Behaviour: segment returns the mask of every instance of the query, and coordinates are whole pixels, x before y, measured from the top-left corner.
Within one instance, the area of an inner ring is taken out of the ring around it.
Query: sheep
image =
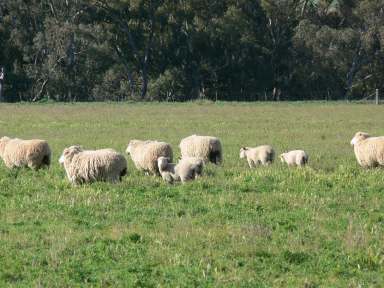
[[[351,141],[351,145],[354,147],[354,151],[357,161],[359,165],[365,168],[370,168],[380,166],[384,166],[384,136],[378,137],[372,137],[368,134],[364,132],[357,132]]]
[[[147,174],[150,174],[155,176],[159,176],[160,174],[158,167],[157,159],[162,156],[163,157],[168,157],[172,163],[173,153],[171,145],[167,143],[158,141],[146,140],[148,141],[135,140],[131,140],[127,146],[126,153],[130,155],[137,169],[143,171]]]
[[[173,183],[175,181],[180,181],[183,183],[190,180],[193,180],[202,175],[203,163],[202,159],[196,158],[187,158],[181,159],[177,165],[169,162],[169,158],[165,157],[158,157],[158,167],[163,180],[169,183]]]
[[[214,164],[218,165],[222,163],[222,146],[220,141],[217,137],[207,136],[192,135],[183,139],[182,139],[179,145],[181,152],[182,158],[189,157],[195,157],[202,158],[205,163],[210,162],[214,163]]]
[[[246,158],[249,166],[251,168],[255,168],[258,164],[265,165],[269,165],[273,163],[275,153],[273,148],[269,145],[260,145],[262,146],[254,147],[255,148],[249,147],[242,147],[240,150],[240,159],[242,159]]]
[[[78,144],[64,149],[63,153],[59,159],[59,163],[63,164],[68,178],[71,183],[75,185],[94,182],[97,181],[105,181],[115,183],[122,180],[120,179],[127,174],[127,162],[124,156],[112,149],[88,150],[83,150]]]
[[[204,164],[204,160],[202,158],[196,157],[185,157],[179,159],[179,163],[183,162],[187,162],[191,164],[189,165],[193,165],[195,173],[195,177],[197,178],[202,176]]]
[[[175,170],[176,163],[170,163],[170,158],[161,156],[162,157],[159,157],[157,161],[158,165],[159,172],[164,181],[169,182],[167,183],[172,183],[175,181],[180,181],[180,177],[177,176]]]
[[[34,170],[37,170],[45,166],[49,168],[51,161],[51,150],[47,142],[48,141],[36,139],[30,140],[24,140],[16,138],[10,138],[5,136],[0,139],[0,156],[3,160],[6,167],[10,169],[18,167],[28,167]]]
[[[307,164],[309,158],[306,152],[302,150],[295,150],[284,153],[283,152],[280,156],[281,162],[284,163],[284,162],[288,164],[288,166],[299,166],[301,167]]]

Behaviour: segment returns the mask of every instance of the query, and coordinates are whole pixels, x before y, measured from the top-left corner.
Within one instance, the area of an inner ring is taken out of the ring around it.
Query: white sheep
[[[128,145],[125,153],[129,154],[137,169],[146,172],[146,174],[159,175],[159,172],[157,160],[160,157],[168,157],[172,162],[173,154],[171,145],[167,143],[158,141],[146,140],[148,141],[135,140],[131,140]]]
[[[195,174],[195,178],[202,176],[203,172],[204,165],[204,161],[202,158],[196,157],[185,157],[179,159],[179,163],[181,163],[185,162],[190,164],[193,168]]]
[[[181,159],[177,165],[169,162],[169,158],[163,157],[158,157],[158,167],[161,175],[164,180],[169,183],[173,183],[175,181],[180,181],[183,183],[190,180],[193,180],[202,175],[203,163],[202,159],[194,158],[196,159],[188,158]]]
[[[127,174],[127,162],[124,156],[112,149],[88,150],[84,150],[79,146],[74,145],[64,149],[63,153],[58,161],[64,165],[68,179],[73,184],[91,183],[97,181],[105,181],[115,183],[122,180],[120,179]]]
[[[182,139],[179,145],[181,153],[182,158],[189,157],[195,157],[202,158],[204,162],[211,162],[218,165],[222,163],[222,146],[220,141],[217,137],[207,136],[192,135],[183,139]]]
[[[177,176],[175,170],[176,164],[174,163],[170,163],[170,158],[161,156],[161,157],[158,158],[158,166],[159,172],[164,181],[169,182],[167,183],[172,183],[175,181],[180,181],[180,177]]]
[[[288,166],[303,166],[307,164],[309,159],[308,155],[305,151],[301,150],[295,150],[284,153],[283,152],[280,156],[281,162],[284,163],[284,162],[288,164]]]
[[[0,138],[0,156],[3,160],[7,168],[24,167],[28,167],[32,169],[37,170],[44,166],[50,166],[51,158],[51,150],[47,142],[48,141],[36,139],[30,140],[24,140],[16,138],[10,138],[5,136],[5,137]]]
[[[260,145],[262,146],[254,147],[255,148],[249,147],[242,147],[240,150],[240,159],[242,159],[246,158],[249,166],[250,168],[254,168],[258,165],[269,165],[273,163],[275,153],[273,148],[269,145]]]
[[[384,166],[384,136],[378,137],[372,137],[368,134],[364,132],[357,132],[351,141],[351,145],[354,146],[354,152],[359,165],[365,168],[368,168],[380,166]]]

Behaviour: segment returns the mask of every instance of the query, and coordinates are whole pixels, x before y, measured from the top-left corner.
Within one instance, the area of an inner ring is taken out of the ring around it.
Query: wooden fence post
[[[4,87],[3,89],[4,84],[3,86],[5,76],[4,69],[4,67],[1,67],[0,70],[0,102],[3,102],[4,101],[3,97],[3,93]]]
[[[379,97],[379,89],[376,89],[376,94],[375,92],[376,97],[375,95],[376,102],[375,100],[377,106],[378,105],[379,105],[380,100]]]

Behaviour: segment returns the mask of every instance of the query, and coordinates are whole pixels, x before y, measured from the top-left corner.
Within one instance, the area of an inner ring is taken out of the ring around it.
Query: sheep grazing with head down
[[[384,136],[378,137],[372,137],[368,134],[364,132],[357,132],[351,141],[351,145],[354,146],[354,152],[359,165],[365,168],[368,168],[380,166],[384,166]]]
[[[32,169],[37,170],[45,166],[49,167],[51,159],[51,150],[47,142],[48,141],[36,139],[30,140],[24,140],[16,138],[2,137],[0,140],[0,156],[3,160],[5,164],[8,168],[24,167],[28,167]]]
[[[146,140],[148,141],[135,140],[131,140],[127,146],[126,153],[130,155],[137,169],[146,172],[146,174],[156,175],[160,175],[158,167],[158,163],[157,159],[160,157],[166,157],[170,159],[171,163],[173,158],[173,153],[171,145],[167,143],[158,141]]]
[[[186,163],[178,167],[182,167],[184,165],[189,165],[194,168],[193,169],[195,177],[196,178],[201,177],[203,173],[204,163],[203,159],[198,157],[185,157],[180,159],[178,164],[182,163]]]
[[[189,158],[181,159],[178,164],[170,163],[169,158],[163,157],[158,157],[158,167],[163,180],[169,183],[173,183],[175,181],[180,181],[183,183],[197,178],[202,175],[203,163],[202,159],[196,158]]]
[[[189,157],[194,157],[201,158],[206,163],[211,162],[217,165],[222,163],[222,146],[220,141],[218,138],[210,136],[206,136],[192,135],[181,140],[179,145],[181,152],[182,158]]]
[[[78,184],[89,183],[97,181],[103,181],[115,183],[122,180],[120,179],[127,174],[127,162],[124,156],[112,149],[88,150],[84,150],[79,146],[71,146],[64,149],[63,153],[59,160],[60,163],[64,165],[68,178],[71,183],[76,185]]]
[[[300,166],[300,167],[304,166],[308,163],[308,159],[309,159],[308,155],[305,151],[301,150],[295,150],[291,151],[284,153],[281,154],[280,157],[282,163],[287,163],[289,167],[290,166]]]
[[[254,168],[259,165],[263,165],[264,166],[272,164],[274,157],[275,153],[273,148],[269,145],[260,145],[262,146],[254,147],[255,148],[249,147],[242,147],[240,150],[240,159],[242,159],[246,158],[249,166],[250,168]]]
[[[180,179],[176,174],[175,170],[176,164],[171,162],[170,158],[161,156],[162,157],[159,157],[157,161],[158,163],[158,167],[160,174],[164,181],[169,182],[167,183],[172,183],[175,181],[180,181]]]

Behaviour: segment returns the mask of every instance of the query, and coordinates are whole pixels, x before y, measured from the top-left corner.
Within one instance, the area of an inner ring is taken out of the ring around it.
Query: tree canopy
[[[302,100],[325,99],[352,99],[361,98],[384,86],[384,0],[211,0],[114,0],[1,0],[0,5],[0,66],[4,67],[3,94],[4,101],[38,101],[44,99],[59,101],[73,101],[134,100],[183,101],[193,99],[234,100]]]

